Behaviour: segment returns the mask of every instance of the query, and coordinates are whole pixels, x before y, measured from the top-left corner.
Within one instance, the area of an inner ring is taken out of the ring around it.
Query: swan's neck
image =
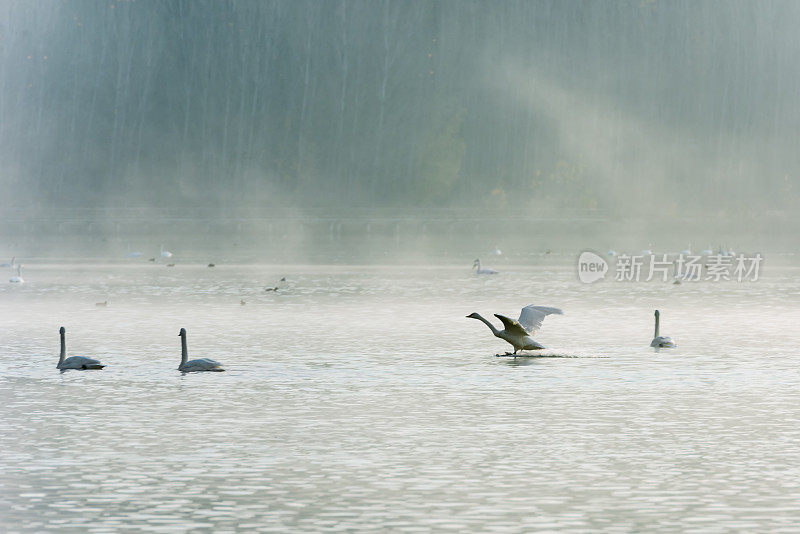
[[[654,338],[657,338],[659,335],[659,316],[657,315],[656,314],[655,319]]]
[[[478,261],[476,261],[476,267],[479,272],[481,269],[481,263],[478,259]]]
[[[60,343],[61,344],[60,355],[58,364],[61,365],[63,362],[66,356],[65,334],[62,333],[60,337],[61,338]]]
[[[489,321],[483,317],[478,314],[476,314],[478,319],[488,326],[495,336],[498,336],[499,332],[495,326]]]
[[[186,364],[188,360],[188,353],[186,337],[185,335],[181,337],[182,352],[181,357],[181,364],[182,366]]]

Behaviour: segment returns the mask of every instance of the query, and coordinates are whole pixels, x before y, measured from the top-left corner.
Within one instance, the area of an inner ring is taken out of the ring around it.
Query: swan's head
[[[466,318],[480,319],[479,318],[479,314],[475,312],[474,312],[469,315],[466,316]]]
[[[479,259],[475,259],[472,267],[474,268],[480,265],[480,261]]]
[[[186,330],[183,328],[181,328],[179,334],[180,337],[185,337],[186,335]]]
[[[59,331],[60,335],[64,335],[65,333],[65,329],[64,327],[60,327]]]
[[[659,310],[655,310],[655,313],[654,314],[656,318],[659,318],[660,314]]]

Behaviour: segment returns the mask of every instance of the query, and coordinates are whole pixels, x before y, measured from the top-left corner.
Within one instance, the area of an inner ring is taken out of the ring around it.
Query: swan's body
[[[489,275],[498,274],[498,271],[491,269],[483,269],[479,259],[475,259],[473,263],[473,268],[477,268],[476,273],[480,275]]]
[[[164,249],[163,245],[161,245],[160,250],[160,256],[163,258],[170,258],[174,255],[172,253]]]
[[[190,360],[188,360],[188,352],[186,338],[186,332],[184,328],[181,328],[180,333],[182,348],[181,363],[177,370],[184,372],[213,371],[218,372],[224,371],[219,362],[205,358]]]
[[[703,250],[701,253],[701,255],[706,255],[706,256],[714,254],[713,253],[713,251],[710,245],[709,245],[707,249]]]
[[[502,255],[502,251],[496,246],[495,247],[492,254],[495,256],[500,256]]]
[[[519,320],[514,320],[498,314],[493,314],[503,322],[504,330],[499,330],[490,322],[477,313],[473,313],[467,316],[481,321],[488,326],[495,336],[508,342],[514,347],[514,355],[520,350],[540,350],[546,348],[533,339],[532,335],[540,328],[545,317],[550,314],[564,314],[559,308],[529,305],[522,309]]]
[[[690,255],[692,254],[691,247],[691,242],[686,249],[681,252],[682,255]]]
[[[20,284],[24,283],[24,279],[21,276],[21,269],[22,265],[18,263],[17,268],[17,274],[10,277],[9,282],[12,283],[16,283]]]
[[[670,337],[664,336],[659,336],[659,330],[660,312],[656,309],[655,314],[655,324],[654,337],[650,345],[651,347],[662,348],[673,348],[677,345],[672,341]]]
[[[106,366],[97,360],[80,356],[73,356],[66,359],[65,332],[65,327],[60,327],[61,349],[57,369],[65,370],[69,369],[82,370],[99,370]]]
[[[607,255],[612,257],[616,256],[616,252],[612,249],[607,252]]]

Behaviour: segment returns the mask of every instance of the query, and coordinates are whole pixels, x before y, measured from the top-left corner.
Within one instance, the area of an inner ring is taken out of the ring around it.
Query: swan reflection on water
[[[587,354],[556,352],[552,350],[544,350],[533,353],[529,352],[519,352],[516,354],[495,354],[495,358],[503,358],[509,361],[519,360],[548,359],[562,358],[563,359],[600,359],[609,358],[609,356]]]

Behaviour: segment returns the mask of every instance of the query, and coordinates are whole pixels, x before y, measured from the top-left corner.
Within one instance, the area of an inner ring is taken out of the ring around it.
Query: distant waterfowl
[[[282,277],[280,280],[280,282],[284,282],[286,281],[286,277]]]
[[[276,292],[280,289],[277,286],[275,287],[268,287],[263,290],[266,292]]]
[[[701,255],[706,255],[706,256],[714,254],[713,253],[713,251],[710,245],[706,248],[706,249],[701,252]]]
[[[561,309],[550,307],[530,305],[522,309],[519,319],[515,320],[498,314],[493,314],[504,324],[504,330],[499,330],[490,322],[479,314],[473,313],[465,317],[479,320],[486,324],[495,336],[508,342],[514,347],[514,353],[505,353],[515,355],[520,350],[538,350],[546,348],[533,339],[532,335],[540,328],[545,317],[551,314],[563,314]]]
[[[612,256],[610,257],[616,256],[616,252],[614,250],[610,250],[607,252],[607,256]]]
[[[181,363],[178,369],[183,372],[190,372],[211,371],[220,372],[224,370],[219,362],[206,358],[196,359],[188,361],[188,352],[186,338],[186,330],[181,327],[179,335],[181,338],[182,351],[181,358]]]
[[[165,250],[164,249],[163,243],[160,248],[160,256],[163,258],[170,258],[174,255],[169,251]]]
[[[206,266],[209,268],[214,268],[215,266],[215,264],[214,263],[210,263]]]
[[[80,370],[102,370],[105,365],[94,359],[78,356],[72,356],[66,359],[65,328],[61,327],[59,331],[61,340],[61,350],[57,368],[63,370],[71,369]]]
[[[649,244],[647,249],[642,250],[641,253],[643,255],[652,255],[652,244]]]
[[[95,303],[95,306],[100,307],[107,307],[108,303],[107,299],[106,301]]]
[[[677,346],[673,343],[670,337],[664,336],[659,336],[659,330],[660,314],[659,310],[655,310],[654,317],[655,315],[655,324],[654,337],[650,345],[651,347],[664,348],[672,348]]]
[[[9,263],[4,263],[0,264],[0,267],[5,268],[13,268],[15,265],[15,257],[12,257],[11,262]]]
[[[173,263],[169,263],[171,264],[167,264],[166,267],[175,267],[175,264]]]
[[[481,263],[479,259],[475,259],[471,268],[476,269],[476,273],[480,275],[489,275],[498,274],[498,271],[491,269],[484,269],[481,267]]]
[[[690,243],[687,248],[682,251],[681,252],[682,255],[690,255],[692,254],[691,247],[691,243]]]
[[[155,262],[155,257],[151,257],[153,258],[150,258],[146,261],[151,262]]]
[[[502,251],[496,246],[495,247],[492,254],[495,256],[500,256],[502,255]]]
[[[686,272],[680,273],[676,273],[673,278],[674,278],[673,285],[679,285],[685,281],[699,281],[699,276],[687,270]]]
[[[240,299],[240,305],[246,305],[246,301],[242,299],[241,301]]]
[[[10,283],[23,284],[24,280],[21,276],[21,269],[22,265],[21,264],[17,264],[17,273],[16,275],[12,275],[9,280]]]

